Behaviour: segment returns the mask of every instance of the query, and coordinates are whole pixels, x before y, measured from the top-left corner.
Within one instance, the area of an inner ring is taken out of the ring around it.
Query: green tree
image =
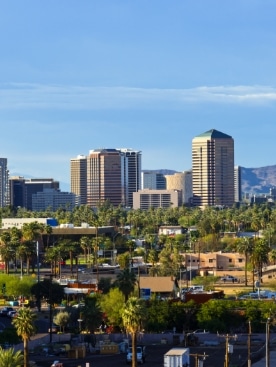
[[[94,294],[93,296],[87,297],[85,300],[85,305],[81,310],[81,315],[80,319],[82,319],[85,330],[90,331],[88,332],[94,333],[101,323],[102,319],[102,312],[99,304],[98,299]]]
[[[127,268],[119,272],[117,275],[117,278],[115,282],[115,286],[117,286],[124,295],[126,303],[130,295],[134,290],[137,280],[135,273],[128,268]]]
[[[61,311],[55,315],[53,320],[55,324],[59,326],[61,332],[61,328],[64,333],[64,330],[68,323],[70,318],[70,314],[66,311]]]
[[[119,327],[120,330],[123,325],[122,324],[121,310],[123,309],[124,305],[124,296],[122,292],[117,288],[114,288],[110,290],[108,294],[104,295],[103,296],[100,301],[101,307],[104,311],[107,317],[109,322],[114,328]]]
[[[31,294],[33,294],[36,298],[40,296],[47,300],[47,302],[51,304],[52,305],[56,304],[60,304],[64,297],[64,288],[59,284],[55,282],[54,281],[53,283],[51,279],[44,279],[42,282],[36,283],[31,287]]]
[[[144,301],[135,297],[130,297],[126,303],[124,308],[122,312],[122,318],[123,324],[127,333],[131,334],[132,346],[132,367],[137,367],[137,333],[143,329],[143,321],[146,320],[147,315],[145,306]]]
[[[167,329],[168,329],[168,323],[169,303],[166,301],[162,301],[155,298],[157,297],[150,298],[147,317],[147,330],[150,332],[159,332],[159,333]]]
[[[4,350],[1,346],[0,349],[0,367],[21,367],[24,361],[24,358],[21,352],[22,351],[19,351],[15,352],[13,348],[5,349]]]
[[[36,330],[35,328],[34,321],[36,317],[36,316],[31,309],[27,308],[23,308],[19,309],[17,317],[12,320],[12,324],[15,326],[17,334],[22,338],[24,347],[24,367],[28,367],[29,358],[28,355],[28,343],[30,339],[30,337],[34,335]]]

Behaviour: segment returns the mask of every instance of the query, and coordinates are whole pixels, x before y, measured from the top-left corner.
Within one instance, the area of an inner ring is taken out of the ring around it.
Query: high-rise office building
[[[241,166],[235,166],[234,169],[234,192],[235,202],[238,203],[242,201],[242,183],[241,170]]]
[[[59,190],[59,182],[51,178],[47,179],[43,178],[38,178],[40,179],[26,179],[25,182],[25,193],[24,191],[25,208],[29,210],[33,210],[32,199],[33,195],[44,191],[44,189],[52,189]]]
[[[117,206],[122,203],[121,168],[121,152],[115,149],[98,149],[94,150],[90,150],[87,160],[87,206],[96,207],[108,200],[112,205]]]
[[[71,192],[80,197],[80,204],[83,205],[87,204],[87,157],[83,155],[79,155],[75,158],[71,159],[70,164],[70,169],[71,189],[70,187]]]
[[[0,158],[0,207],[4,207],[8,205],[9,201],[9,183],[8,178],[9,180],[9,174],[7,166],[7,158]]]
[[[25,206],[25,178],[21,176],[11,176],[9,179],[10,202],[9,205],[16,208],[22,207],[23,209]]]
[[[192,141],[192,163],[193,185],[193,205],[203,207],[212,206],[232,206],[234,202],[234,142],[233,137],[213,129],[195,137]]]
[[[164,190],[166,190],[166,180],[165,175],[159,172],[151,171],[146,171],[146,170],[141,173],[142,181],[142,189]]]
[[[125,148],[119,149],[99,149],[91,150],[87,158],[87,205],[94,207],[105,201],[109,201],[114,206],[122,205],[125,207],[133,207],[133,193],[138,191],[141,187],[141,152]]]
[[[73,193],[65,192],[61,192],[58,190],[49,188],[45,188],[42,192],[38,192],[32,195],[32,211],[41,211],[50,210],[55,211],[59,209],[69,210],[73,210],[73,209],[80,204],[80,198]]]
[[[130,149],[124,148],[119,149],[121,156],[121,168],[122,190],[122,205],[126,207],[133,207],[133,193],[137,192],[141,187],[141,152]]]

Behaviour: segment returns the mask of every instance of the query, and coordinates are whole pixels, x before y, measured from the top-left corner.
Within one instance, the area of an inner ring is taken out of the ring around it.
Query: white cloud
[[[97,87],[54,85],[28,84],[21,84],[15,83],[7,85],[0,85],[0,98],[1,102],[0,109],[16,109],[20,110],[25,109],[38,109],[87,110],[103,109],[154,108],[173,108],[180,109],[192,104],[208,103],[221,104],[261,104],[274,103],[276,100],[276,88],[265,86],[219,86],[211,87],[205,86],[186,89],[168,89],[146,88],[116,87]]]

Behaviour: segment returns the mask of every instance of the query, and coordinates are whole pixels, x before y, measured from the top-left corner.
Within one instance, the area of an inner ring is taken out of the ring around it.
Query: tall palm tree
[[[143,326],[143,322],[146,318],[146,309],[144,305],[144,301],[136,297],[130,297],[126,303],[124,308],[122,312],[122,321],[127,333],[131,334],[132,346],[132,367],[137,367],[137,336],[138,332],[142,330]]]
[[[23,356],[20,351],[15,352],[13,348],[5,349],[4,350],[1,346],[0,349],[0,367],[21,367],[23,363]]]
[[[244,266],[245,274],[245,286],[249,285],[248,284],[247,274],[248,268],[248,256],[252,255],[253,247],[252,239],[248,237],[243,237],[236,242],[236,249],[237,251],[245,256],[245,268]]]
[[[5,231],[1,234],[0,239],[0,253],[1,257],[5,264],[5,273],[8,274],[9,274],[9,262],[12,258],[13,252],[12,254],[11,236],[9,232],[7,231]]]
[[[137,282],[137,279],[135,273],[128,268],[124,269],[117,275],[116,284],[120,290],[124,295],[125,299],[125,301],[126,303],[130,295],[133,291]]]
[[[87,264],[87,254],[89,254],[90,256],[91,241],[89,237],[87,236],[82,236],[80,239],[80,246],[84,253],[85,260],[85,264]]]
[[[28,367],[29,358],[28,357],[28,343],[30,339],[30,337],[34,335],[36,330],[35,328],[34,321],[36,317],[35,313],[34,313],[28,308],[23,308],[19,309],[17,317],[12,320],[12,323],[15,327],[18,336],[22,338],[24,346],[24,367]]]

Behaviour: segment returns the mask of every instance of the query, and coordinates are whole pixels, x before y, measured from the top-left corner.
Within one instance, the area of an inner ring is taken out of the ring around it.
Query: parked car
[[[53,324],[51,328],[48,329],[49,334],[50,332],[53,333],[57,333],[59,331],[59,327],[58,326]]]
[[[59,362],[61,361],[55,360],[51,365],[50,367],[63,367],[63,363]]]
[[[17,315],[17,311],[15,310],[11,310],[13,311],[9,311],[7,314],[8,317],[12,318],[16,316]]]
[[[141,364],[145,363],[146,355],[146,347],[144,346],[139,345],[136,347],[137,359],[137,363]],[[132,347],[130,346],[127,351],[126,359],[126,363],[129,364],[131,364],[132,360]]]
[[[1,309],[0,312],[0,316],[5,317],[3,316],[7,316],[10,311],[14,311],[14,308],[12,307],[5,307]]]
[[[209,331],[204,329],[198,329],[194,331],[193,330],[193,334],[209,334]]]
[[[221,281],[226,282],[231,282],[233,283],[238,281],[239,280],[235,277],[231,275],[228,275],[221,277]]]

